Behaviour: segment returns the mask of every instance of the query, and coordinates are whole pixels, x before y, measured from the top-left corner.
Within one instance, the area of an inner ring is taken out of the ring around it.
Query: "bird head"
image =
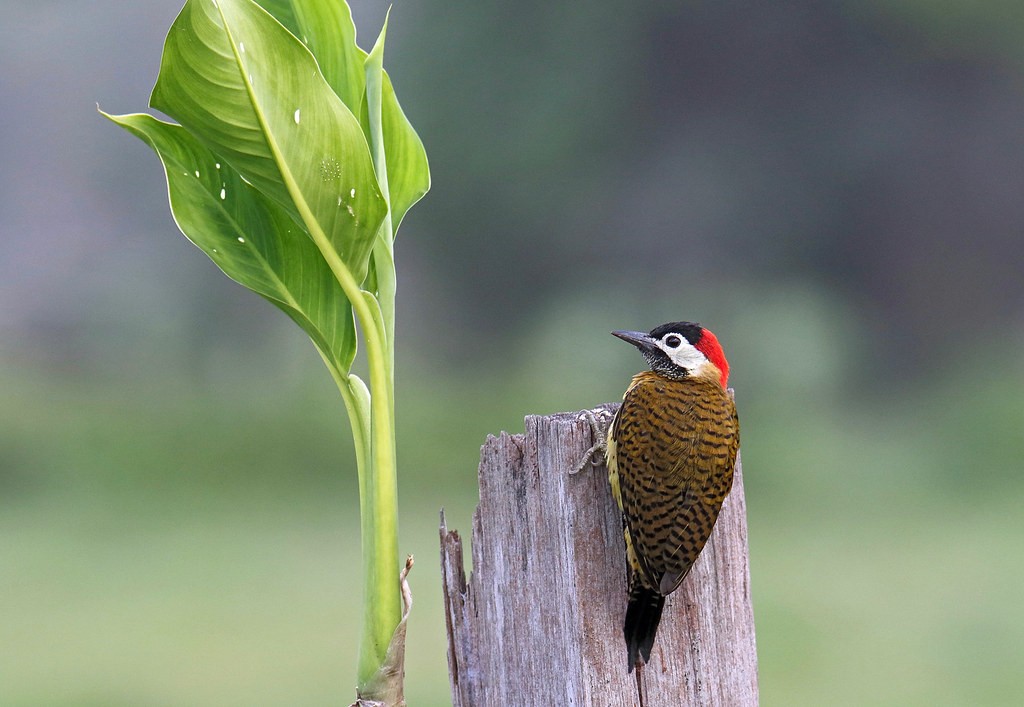
[[[688,377],[709,377],[720,382],[723,388],[727,386],[729,366],[717,337],[710,331],[697,324],[688,322],[672,322],[657,327],[648,333],[633,331],[614,331],[613,335],[630,343],[637,347],[655,373],[669,379],[676,380]]]

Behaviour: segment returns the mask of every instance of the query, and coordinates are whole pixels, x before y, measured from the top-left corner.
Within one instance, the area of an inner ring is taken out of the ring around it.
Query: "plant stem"
[[[349,387],[354,384],[348,380],[339,386],[350,412],[360,410],[360,435],[369,429],[369,437],[362,447],[369,452],[360,471],[361,538],[364,575],[364,621],[357,678],[360,685],[365,684],[383,663],[392,635],[401,618],[397,529],[397,475],[394,439],[393,386],[387,337],[381,310],[373,295],[363,290],[332,246],[317,222],[311,218],[306,220],[312,237],[352,305],[366,343],[371,395],[369,399],[369,422],[367,426],[365,406],[357,405],[360,397]]]
[[[364,643],[359,662],[359,683],[364,685],[382,661],[393,631],[400,620],[399,592],[388,591],[398,562],[397,490],[397,468],[394,406],[395,310],[396,276],[393,253],[393,227],[382,122],[383,49],[387,26],[387,16],[380,34],[364,65],[369,128],[368,145],[379,188],[389,209],[377,233],[372,255],[376,282],[376,298],[364,292],[360,307],[353,305],[363,327],[367,343],[367,357],[373,394],[371,401],[371,441],[373,464],[369,509],[372,514],[371,532],[378,555],[364,559],[368,577],[373,576],[372,584],[368,580],[364,600],[367,618],[373,617],[379,630],[388,629],[384,644],[375,643],[382,634],[364,632]],[[375,653],[369,656],[367,647]],[[363,308],[370,316],[365,318]]]
[[[373,553],[363,555],[366,570],[364,603],[369,631],[364,631],[364,644],[360,652],[359,682],[364,683],[382,663],[393,633],[401,619],[397,514],[397,478],[393,402],[393,376],[387,352],[387,337],[380,311],[373,299],[367,295],[370,321],[362,319],[367,346],[371,391],[371,415],[372,481],[367,505],[369,512],[369,531],[372,536]]]
[[[341,373],[329,358],[317,348],[336,383],[345,404],[352,431],[357,467],[359,492],[361,539],[370,538],[369,514],[366,505],[370,497],[371,471],[368,466],[372,451],[369,425],[370,415],[370,394],[364,383],[355,375]],[[364,578],[367,569],[364,554]],[[370,548],[362,547],[364,552]]]

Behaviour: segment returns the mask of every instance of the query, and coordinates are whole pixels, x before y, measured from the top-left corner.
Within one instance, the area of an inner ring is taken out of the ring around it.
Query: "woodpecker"
[[[666,597],[678,588],[707,541],[731,486],[739,441],[739,428],[735,405],[727,390],[729,366],[716,335],[696,323],[674,321],[648,332],[616,331],[611,334],[636,346],[651,368],[634,376],[606,433],[605,454],[613,496],[622,512],[629,576],[629,597],[624,626],[629,671],[648,663]]]

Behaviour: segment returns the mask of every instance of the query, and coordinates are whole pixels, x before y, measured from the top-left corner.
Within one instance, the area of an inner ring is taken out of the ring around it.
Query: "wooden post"
[[[573,475],[569,473],[592,443],[591,426],[579,412],[549,416],[527,416],[524,434],[489,436],[482,449],[479,471],[480,501],[473,518],[471,579],[467,582],[459,532],[448,531],[442,510],[440,534],[451,690],[454,707],[484,707],[510,705],[563,705],[612,707],[702,705],[757,706],[757,667],[750,591],[744,493],[739,459],[732,489],[708,543],[681,587],[668,598],[650,662],[642,671],[642,680],[628,670],[622,628],[626,603],[626,569],[620,515],[612,498],[604,465]]]

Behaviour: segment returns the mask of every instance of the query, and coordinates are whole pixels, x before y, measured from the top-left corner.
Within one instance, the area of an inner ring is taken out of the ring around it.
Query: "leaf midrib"
[[[351,271],[347,268],[310,208],[308,203],[303,196],[297,182],[268,126],[266,117],[257,99],[241,58],[242,57],[221,6],[217,4],[217,11],[221,18],[225,34],[235,58],[235,62],[248,97],[250,105],[259,124],[263,138],[293,202],[314,241],[321,250],[326,246],[330,248],[339,266],[345,269],[346,273],[354,280]],[[258,11],[266,13],[265,9],[260,6]]]
[[[252,248],[251,251],[275,285],[282,296],[273,298],[282,303],[301,313],[312,323],[310,312],[305,308],[292,296],[290,288],[280,278],[270,262],[259,249]],[[227,222],[231,224],[231,230],[241,238],[251,239],[251,234],[244,230],[232,214],[228,211],[223,203],[204,190],[204,198],[208,199],[225,217]],[[170,168],[176,168],[189,173],[189,165],[171,155],[165,156],[164,152],[153,146],[158,156],[162,161],[170,179]],[[154,119],[158,123],[175,128],[179,126]],[[173,160],[173,164],[169,164],[169,160]],[[172,217],[177,218],[172,212]]]

